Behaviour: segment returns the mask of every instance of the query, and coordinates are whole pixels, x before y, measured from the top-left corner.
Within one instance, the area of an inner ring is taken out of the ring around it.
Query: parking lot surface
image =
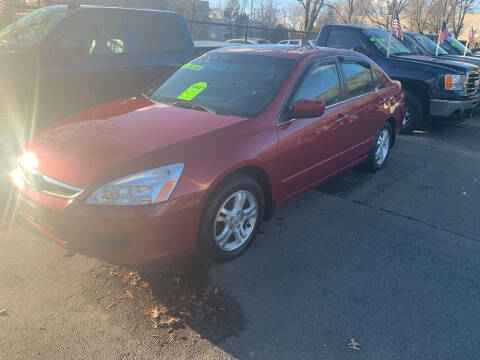
[[[177,358],[220,359],[476,359],[480,351],[480,281],[478,277],[480,270],[480,117],[454,127],[435,127],[398,138],[386,168],[374,175],[355,169],[280,207],[273,220],[265,223],[257,239],[242,256],[228,263],[207,265],[193,257],[148,268],[119,267],[69,252],[21,228],[2,229],[0,240],[0,359],[168,359]],[[359,350],[347,346],[353,338]]]

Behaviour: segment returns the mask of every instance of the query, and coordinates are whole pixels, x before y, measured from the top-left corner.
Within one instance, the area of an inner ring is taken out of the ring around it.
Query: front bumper
[[[433,99],[430,100],[430,104],[429,113],[431,117],[450,119],[466,119],[472,115],[474,109],[480,105],[480,101],[479,96],[472,99],[462,100],[455,100]]]
[[[81,205],[71,211],[49,208],[41,205],[24,194],[17,193],[16,215],[21,217],[23,223],[38,233],[62,246],[83,254],[115,263],[140,265],[154,263],[163,259],[181,257],[194,251],[196,247],[197,232],[199,220],[201,215],[201,194],[199,193],[172,200],[159,204],[144,206],[103,206]]]

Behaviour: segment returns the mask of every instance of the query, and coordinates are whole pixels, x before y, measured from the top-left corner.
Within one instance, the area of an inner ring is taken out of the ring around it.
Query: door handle
[[[349,118],[349,116],[344,114],[339,114],[336,120],[337,123],[341,125]]]
[[[388,101],[388,99],[386,98],[380,98],[382,99],[378,100],[378,104],[381,105],[383,105],[387,103]]]

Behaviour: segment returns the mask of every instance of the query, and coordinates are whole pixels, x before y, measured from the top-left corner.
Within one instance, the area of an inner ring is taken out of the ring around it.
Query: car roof
[[[136,11],[141,12],[152,12],[170,14],[177,16],[180,15],[175,12],[162,10],[143,8],[136,8],[130,7],[132,8],[109,6],[84,5],[78,5],[69,7],[69,5],[57,5],[47,6],[40,9],[65,10],[73,11],[96,10],[110,10],[130,12]]]
[[[380,30],[389,31],[387,30],[376,27],[367,25],[355,24],[329,24],[324,26],[339,27],[343,27],[359,29],[363,30],[367,29],[374,30]]]
[[[230,53],[252,55],[258,55],[278,57],[297,59],[307,56],[312,55],[328,56],[333,55],[358,55],[358,53],[348,50],[329,48],[292,45],[276,44],[270,44],[248,45],[242,46],[230,46],[214,50],[213,52]]]

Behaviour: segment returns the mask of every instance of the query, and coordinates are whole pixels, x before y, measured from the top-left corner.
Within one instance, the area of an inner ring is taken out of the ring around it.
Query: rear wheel
[[[404,117],[400,131],[401,134],[406,134],[410,133],[419,127],[423,121],[425,114],[425,107],[415,94],[411,93],[407,93],[406,100],[406,112]]]
[[[386,122],[382,127],[377,135],[374,146],[371,150],[365,163],[366,166],[370,171],[374,172],[384,167],[387,161],[390,151],[392,144],[392,129],[390,123]]]
[[[223,261],[229,260],[241,254],[251,243],[255,237],[264,216],[265,206],[265,199],[262,187],[251,177],[242,174],[238,174],[231,177],[216,189],[205,207],[199,233],[199,247],[208,257]]]

